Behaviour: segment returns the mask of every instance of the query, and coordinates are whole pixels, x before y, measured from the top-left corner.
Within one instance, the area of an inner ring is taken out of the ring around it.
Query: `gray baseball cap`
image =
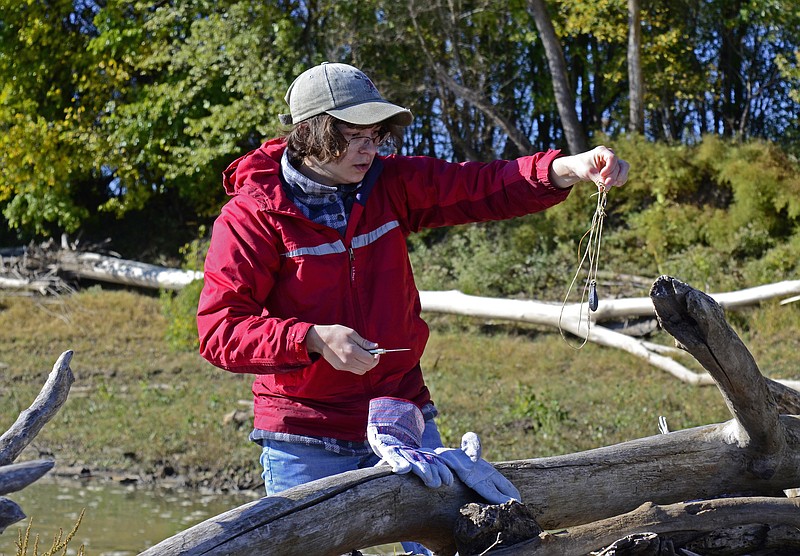
[[[326,113],[348,123],[358,125],[372,125],[390,119],[397,125],[409,125],[414,117],[409,110],[385,101],[372,82],[361,70],[347,64],[326,62],[309,69],[300,74],[290,86],[285,96],[285,100],[289,106],[290,114],[281,114],[280,119],[284,125],[295,124],[322,113]]]

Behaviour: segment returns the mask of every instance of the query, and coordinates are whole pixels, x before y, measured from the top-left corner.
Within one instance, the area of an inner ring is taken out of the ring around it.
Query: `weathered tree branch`
[[[39,394],[29,408],[20,413],[19,417],[9,430],[0,437],[0,495],[18,491],[39,479],[53,467],[54,462],[41,460],[12,464],[29,443],[33,440],[43,427],[58,411],[66,400],[71,386],[75,379],[69,366],[73,353],[66,350],[59,358]],[[16,502],[0,497],[0,534],[10,525],[26,517]]]
[[[4,497],[0,497],[0,534],[9,526],[25,518],[26,516],[18,504]]]
[[[3,466],[0,466],[0,495],[19,491],[36,481],[53,468],[54,462],[41,460]],[[27,517],[18,504],[6,498],[0,496],[0,534],[9,526]]]
[[[759,459],[753,461],[754,473],[768,476],[772,474],[786,447],[782,429],[778,426],[779,412],[769,391],[769,387],[751,354],[725,320],[721,307],[709,296],[675,279],[664,276],[656,281],[650,294],[662,327],[687,349],[713,377],[739,427],[731,427],[731,432],[740,446],[749,446],[760,454]]]
[[[74,377],[69,365],[73,356],[73,351],[67,351],[61,354],[42,389],[30,407],[22,412],[16,421],[7,432],[0,436],[0,465],[7,465],[13,462],[44,426],[59,410],[66,400],[71,386],[74,381]]]
[[[0,466],[0,495],[4,495],[10,493],[19,491],[36,481],[52,469],[54,465],[54,461],[50,460],[36,460],[26,462],[2,466]]]

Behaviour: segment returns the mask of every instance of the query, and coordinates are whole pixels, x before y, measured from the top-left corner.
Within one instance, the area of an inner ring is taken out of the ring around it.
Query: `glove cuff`
[[[391,397],[373,398],[369,403],[368,426],[380,435],[388,435],[397,439],[403,445],[418,449],[421,445],[425,424],[422,413],[418,407],[410,401]]]

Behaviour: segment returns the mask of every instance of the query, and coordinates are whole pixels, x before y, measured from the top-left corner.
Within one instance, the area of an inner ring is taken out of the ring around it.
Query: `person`
[[[566,199],[573,184],[585,180],[607,189],[626,182],[629,166],[610,149],[602,146],[568,157],[554,149],[511,160],[455,163],[432,157],[377,154],[384,145],[400,146],[404,127],[412,123],[412,112],[384,99],[370,79],[356,67],[339,63],[323,63],[300,74],[285,93],[290,112],[280,120],[289,127],[285,136],[267,142],[231,163],[223,175],[224,188],[231,197],[214,223],[205,264],[204,285],[198,304],[197,322],[202,356],[217,367],[236,373],[254,373],[254,429],[249,438],[260,445],[266,494],[273,495],[294,486],[349,470],[371,466],[378,461],[366,438],[370,400],[387,397],[412,402],[423,414],[422,447],[442,447],[435,421],[437,410],[425,383],[420,362],[428,336],[407,250],[406,236],[425,228],[512,218],[550,208]],[[377,348],[405,350],[374,354]]]

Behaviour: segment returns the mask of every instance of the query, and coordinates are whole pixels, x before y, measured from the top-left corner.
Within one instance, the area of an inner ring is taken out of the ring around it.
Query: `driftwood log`
[[[125,285],[158,289],[179,290],[195,280],[202,279],[203,273],[199,271],[183,270],[121,259],[95,253],[84,253],[68,251],[61,251],[58,257],[58,264],[65,270],[79,277]]]
[[[500,299],[467,295],[460,291],[420,291],[421,304],[424,311],[515,321],[554,327],[574,337],[572,343],[577,344],[583,339],[604,346],[623,350],[642,359],[651,365],[667,372],[684,382],[696,385],[714,385],[714,380],[708,373],[696,373],[674,358],[681,350],[656,344],[622,333],[602,324],[620,320],[654,316],[654,301],[649,297],[614,299],[604,299],[599,302],[597,311],[589,313],[587,305],[574,303],[565,305],[529,300]],[[710,296],[725,309],[735,309],[749,306],[768,299],[783,298],[800,293],[800,280],[792,280],[735,291],[714,294]],[[800,390],[800,381],[777,380],[793,389]]]
[[[26,517],[19,505],[3,496],[21,490],[39,479],[52,469],[54,462],[50,460],[37,460],[13,464],[15,460],[36,436],[50,419],[55,416],[67,398],[71,386],[75,379],[69,365],[73,355],[72,351],[67,351],[60,356],[39,394],[28,409],[24,410],[9,430],[0,437],[0,534],[8,527]]]
[[[199,271],[177,269],[139,262],[99,253],[78,250],[63,237],[59,248],[52,240],[40,245],[0,250],[0,288],[16,291],[28,291],[46,294],[72,290],[70,283],[76,278],[93,280],[142,288],[173,290],[180,290],[195,280],[202,279],[203,273]]]
[[[499,463],[495,466],[517,486],[537,522],[546,530],[566,530],[503,549],[497,554],[581,554],[600,549],[617,539],[647,533],[652,540],[666,534],[673,545],[720,541],[747,545],[746,532],[772,530],[771,542],[795,543],[800,530],[795,501],[787,498],[783,492],[800,486],[800,418],[789,414],[798,407],[798,393],[787,388],[774,393],[745,346],[728,325],[720,305],[709,296],[669,277],[660,277],[652,287],[650,296],[661,325],[705,367],[717,384],[734,418],[727,422],[663,434],[569,455]],[[142,555],[242,555],[260,552],[286,555],[337,554],[390,542],[415,539],[441,554],[454,554],[453,528],[462,505],[477,501],[475,494],[457,481],[450,487],[428,489],[412,475],[393,475],[385,468],[375,468],[328,477],[245,505],[208,520],[157,544]]]

